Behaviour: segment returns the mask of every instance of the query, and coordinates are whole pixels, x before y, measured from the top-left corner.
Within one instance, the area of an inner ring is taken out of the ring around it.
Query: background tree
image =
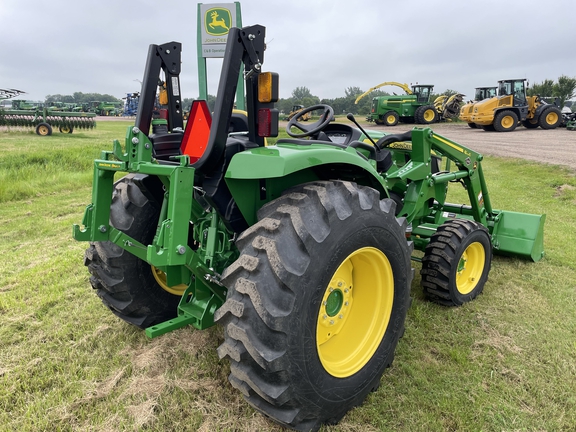
[[[541,84],[535,83],[527,89],[527,96],[534,96],[538,95],[544,98],[549,98],[553,97],[554,93],[554,81],[549,79],[545,79]]]
[[[560,98],[560,107],[564,106],[566,101],[570,99],[576,95],[576,78],[571,78],[563,75],[558,78],[558,82],[555,86],[555,91],[554,96]]]
[[[556,83],[552,79],[547,79],[539,84],[537,83],[527,90],[527,94],[530,96],[538,95],[545,99],[560,98],[560,107],[563,107],[568,100],[576,95],[576,78],[571,78],[562,74],[558,79]]]
[[[312,95],[310,90],[304,86],[302,87],[298,87],[294,89],[292,93],[293,105],[297,104],[302,105],[305,107],[313,105],[320,103],[320,99],[316,96]]]

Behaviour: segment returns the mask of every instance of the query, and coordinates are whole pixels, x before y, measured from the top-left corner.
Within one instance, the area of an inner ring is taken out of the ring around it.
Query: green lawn
[[[89,285],[88,273],[83,264],[83,252],[87,245],[72,240],[72,223],[79,223],[91,193],[92,161],[103,150],[110,150],[112,138],[123,140],[128,121],[100,122],[94,130],[40,137],[29,131],[0,131],[0,431],[231,431],[282,430],[249,407],[227,380],[228,364],[218,360],[216,349],[223,339],[220,327],[200,332],[188,327],[150,341],[142,332],[118,319],[104,307]],[[393,366],[384,374],[380,388],[360,407],[350,412],[338,426],[323,427],[322,431],[573,431],[576,423],[576,173],[565,169],[518,160],[488,157],[483,162],[494,208],[546,214],[545,258],[537,264],[511,258],[495,257],[485,293],[461,308],[444,308],[423,300],[418,263],[412,289],[414,299]]]

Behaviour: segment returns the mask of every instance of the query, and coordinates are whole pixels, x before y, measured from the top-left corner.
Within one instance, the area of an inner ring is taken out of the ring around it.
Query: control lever
[[[353,114],[352,113],[348,113],[347,115],[347,119],[353,122],[368,138],[374,145],[377,148],[379,148],[376,143],[360,125],[356,120]]]

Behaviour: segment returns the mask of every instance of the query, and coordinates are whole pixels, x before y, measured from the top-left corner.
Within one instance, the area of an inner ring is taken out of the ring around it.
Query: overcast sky
[[[494,85],[499,79],[528,78],[532,84],[566,75],[576,78],[576,0],[395,0],[306,0],[245,0],[241,2],[243,25],[261,24],[267,27],[267,48],[263,69],[280,73],[280,96],[287,99],[296,87],[304,86],[320,98],[343,97],[346,88],[353,86],[366,90],[384,81],[434,84],[437,94],[451,88],[472,97],[475,87]],[[183,0],[0,0],[0,88],[15,88],[26,92],[25,99],[40,100],[51,94],[95,93],[110,94],[119,98],[141,89],[137,80],[142,80],[148,45],[176,41],[183,43],[181,84],[184,97],[198,98],[197,59],[197,3]],[[220,71],[220,60],[208,59],[209,93],[215,95]],[[393,88],[382,88],[388,91],[399,91]]]

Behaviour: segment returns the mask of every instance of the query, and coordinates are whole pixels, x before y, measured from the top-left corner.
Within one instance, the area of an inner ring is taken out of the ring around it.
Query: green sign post
[[[206,100],[208,95],[207,82],[207,71],[206,58],[223,58],[224,56],[228,33],[231,27],[242,28],[241,11],[241,7],[239,2],[233,3],[226,3],[206,4],[198,3],[198,30],[197,43],[198,65],[199,93],[200,99]],[[243,75],[241,70],[238,79],[238,84],[236,94],[236,105],[238,109],[245,110],[244,85]]]

